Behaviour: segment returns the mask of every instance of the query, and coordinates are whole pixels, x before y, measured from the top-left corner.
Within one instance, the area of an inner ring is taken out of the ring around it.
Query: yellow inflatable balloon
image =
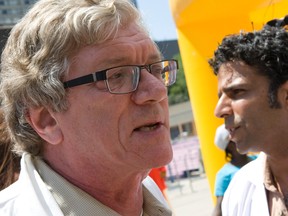
[[[193,111],[198,135],[200,142],[202,155],[206,173],[210,187],[212,197],[215,203],[216,199],[213,195],[215,176],[217,172],[225,162],[224,153],[216,148],[214,144],[214,137],[216,128],[224,122],[214,116],[214,111],[217,101],[217,80],[207,62],[208,59],[213,56],[214,51],[225,35],[236,33],[242,30],[247,31],[252,31],[262,28],[265,23],[272,19],[284,17],[288,12],[288,0],[238,0],[234,1],[228,0],[170,0],[170,6],[177,30],[179,47],[185,72],[188,90]]]

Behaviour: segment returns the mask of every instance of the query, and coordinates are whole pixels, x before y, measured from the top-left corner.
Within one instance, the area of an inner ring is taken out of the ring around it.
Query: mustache
[[[232,115],[234,116],[230,116],[224,119],[225,123],[225,128],[227,129],[237,127],[242,124],[243,121],[241,117],[239,116],[238,116]]]

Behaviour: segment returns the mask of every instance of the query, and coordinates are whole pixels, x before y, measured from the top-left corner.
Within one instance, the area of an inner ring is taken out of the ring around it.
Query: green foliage
[[[189,97],[187,89],[185,76],[183,67],[182,62],[181,56],[182,55],[178,54],[173,57],[173,58],[177,60],[178,60],[179,70],[178,70],[176,83],[169,87],[168,91],[169,103],[171,105],[183,102],[189,101]]]

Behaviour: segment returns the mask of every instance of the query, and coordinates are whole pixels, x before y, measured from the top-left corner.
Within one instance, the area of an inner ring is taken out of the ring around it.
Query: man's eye
[[[163,69],[163,68],[159,66],[160,67],[153,67],[153,73],[157,74],[158,72],[159,74],[162,73]]]
[[[122,77],[123,75],[123,73],[119,72],[118,72],[111,74],[109,77],[109,79],[117,79]]]
[[[108,80],[113,80],[126,79],[127,76],[129,76],[127,77],[132,76],[130,75],[134,73],[134,68],[129,66],[124,67],[114,68],[115,69],[110,69],[106,75]]]
[[[230,93],[230,97],[234,98],[232,97],[238,97],[244,94],[245,92],[245,90],[243,89],[233,89]]]
[[[236,95],[241,93],[245,91],[242,89],[234,89],[233,92],[233,94],[237,94]]]
[[[163,68],[160,66],[154,66],[152,69],[152,74],[156,77],[160,79],[162,79]]]

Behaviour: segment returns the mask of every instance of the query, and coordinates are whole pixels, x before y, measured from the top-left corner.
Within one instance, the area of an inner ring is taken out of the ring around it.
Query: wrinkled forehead
[[[260,74],[257,68],[246,64],[243,62],[238,61],[240,62],[228,62],[220,66],[218,76],[217,74],[218,84],[218,90],[221,91],[221,89],[233,88],[237,86],[239,87],[244,85],[247,86],[247,85],[252,86],[259,82],[261,83],[264,78],[266,83],[267,79],[267,78]]]
[[[226,77],[235,78],[240,77],[244,78],[249,76],[252,75],[259,75],[257,68],[250,66],[245,63],[241,61],[232,61],[224,63],[219,67],[219,71],[217,75],[218,79],[221,78]]]
[[[146,32],[140,29],[137,30],[136,26],[132,24],[132,25],[126,28],[119,29],[119,30],[116,36],[102,43],[83,47],[76,52],[70,59],[69,73],[71,77],[76,77],[80,75],[79,73],[80,71],[81,75],[91,73],[97,71],[103,70],[108,68],[120,66],[125,65],[142,65],[147,64],[161,60],[162,56],[154,41],[152,40]]]
[[[223,64],[222,64],[219,69],[218,76],[217,74],[218,86],[218,94],[220,94],[220,92],[225,91],[229,88],[229,89],[233,86],[238,85],[241,83],[249,81],[249,73],[250,73],[247,69],[245,64],[240,62],[228,62]]]
[[[232,82],[232,80],[238,77],[240,77],[245,76],[245,72],[243,70],[243,66],[246,64],[239,62],[226,62],[228,63],[223,63],[219,68],[218,75],[217,73],[218,82],[226,80],[224,81],[227,82]]]

